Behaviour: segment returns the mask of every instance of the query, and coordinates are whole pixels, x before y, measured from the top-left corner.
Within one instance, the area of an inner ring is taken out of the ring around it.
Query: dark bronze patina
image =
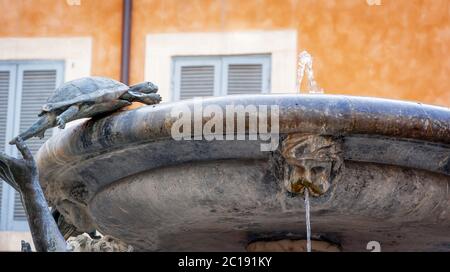
[[[450,210],[448,188],[450,180],[450,109],[415,103],[371,98],[325,95],[253,95],[249,96],[233,96],[205,99],[203,105],[218,105],[223,108],[227,105],[278,105],[280,110],[279,122],[280,138],[279,149],[273,152],[260,152],[261,141],[176,141],[171,138],[171,126],[177,120],[170,115],[172,108],[183,105],[193,108],[193,100],[145,107],[91,120],[65,130],[45,143],[37,157],[41,182],[48,200],[79,231],[89,232],[95,229],[120,239],[139,250],[244,250],[248,243],[261,240],[304,239],[304,199],[295,196],[306,186],[312,189],[315,197],[311,199],[311,214],[315,240],[327,241],[341,246],[342,250],[364,251],[369,240],[379,241],[384,251],[415,250],[446,251],[450,243]]]

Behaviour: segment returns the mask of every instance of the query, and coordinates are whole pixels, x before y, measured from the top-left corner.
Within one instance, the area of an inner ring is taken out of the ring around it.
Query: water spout
[[[308,80],[308,91],[309,93],[318,94],[323,94],[324,92],[322,88],[320,88],[314,78],[313,65],[313,59],[311,55],[306,51],[302,51],[299,55],[298,59],[297,82],[297,89],[300,94],[301,92],[301,87],[304,75],[306,73]]]

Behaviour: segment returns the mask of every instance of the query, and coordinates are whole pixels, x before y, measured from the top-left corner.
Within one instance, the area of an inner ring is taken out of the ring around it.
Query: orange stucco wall
[[[76,5],[70,6],[66,0],[0,0],[0,37],[66,37],[77,36],[92,37],[93,48],[92,49],[92,67],[91,71],[93,75],[102,75],[118,79],[120,74],[120,67],[122,4],[122,0],[81,0],[81,5],[77,6]]]
[[[369,6],[366,0],[152,0],[134,0],[131,64],[131,83],[144,80],[145,35],[149,33],[251,30],[297,29],[299,50],[306,49],[314,56],[317,81],[328,93],[340,93],[386,97],[420,101],[433,104],[450,106],[450,93],[448,79],[450,72],[450,59],[448,55],[450,47],[450,2],[446,0],[381,0],[381,5]],[[0,0],[0,26],[0,37],[43,36],[93,36],[92,74],[109,76],[117,79],[119,75],[120,61],[121,0],[81,0],[81,6],[68,6],[65,0]]]

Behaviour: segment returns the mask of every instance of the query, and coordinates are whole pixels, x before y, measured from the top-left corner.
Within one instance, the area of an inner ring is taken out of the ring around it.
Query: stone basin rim
[[[327,135],[341,135],[362,134],[401,138],[450,145],[450,108],[412,102],[379,98],[337,95],[314,95],[310,94],[282,95],[268,94],[270,95],[236,95],[208,98],[203,99],[203,106],[216,104],[222,107],[229,104],[240,105],[278,105],[280,109],[280,134],[296,133],[300,132]],[[61,131],[58,136],[52,137],[41,147],[37,155],[37,159],[42,166],[48,163],[62,163],[71,161],[75,158],[85,157],[91,154],[100,153],[110,148],[171,138],[170,131],[170,125],[176,120],[169,115],[172,108],[182,105],[193,107],[193,99],[142,107],[134,110],[118,112],[100,119],[89,120]],[[117,134],[123,133],[123,136],[105,140],[104,131]],[[121,122],[146,122],[145,125],[131,127]]]

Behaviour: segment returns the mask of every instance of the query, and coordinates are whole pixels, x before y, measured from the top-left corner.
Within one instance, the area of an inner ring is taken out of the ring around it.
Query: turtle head
[[[151,82],[144,82],[131,86],[129,91],[136,92],[138,92],[146,94],[155,93],[158,91],[158,87],[154,84]]]

